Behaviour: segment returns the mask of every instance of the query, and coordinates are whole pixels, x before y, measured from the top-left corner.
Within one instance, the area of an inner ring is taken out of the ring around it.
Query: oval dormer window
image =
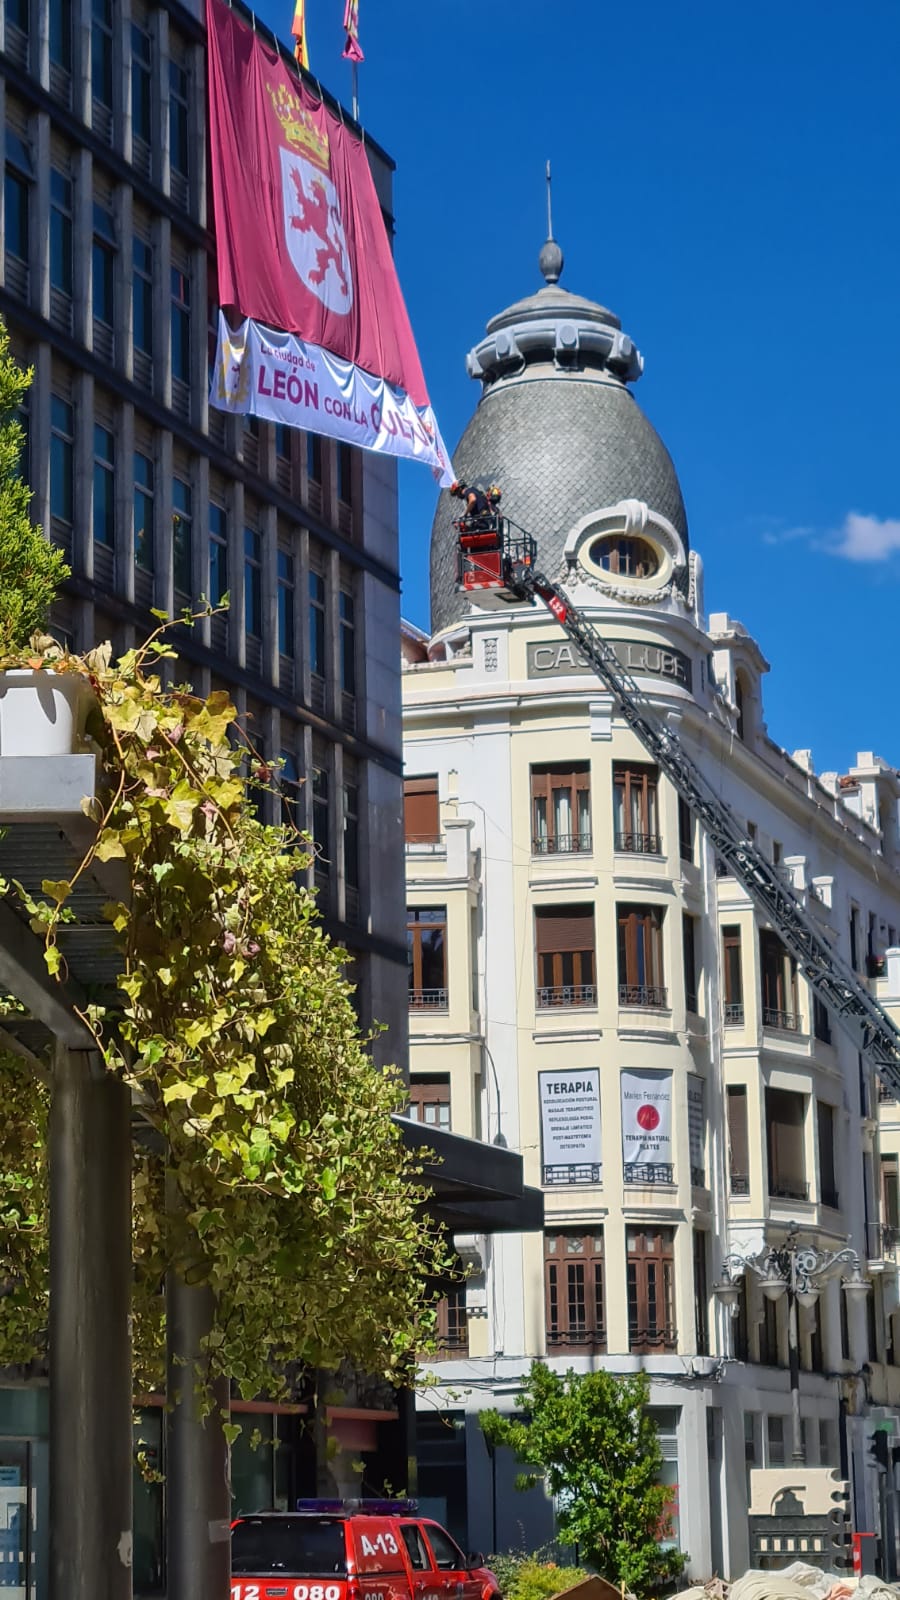
[[[652,577],[659,571],[660,559],[657,550],[646,540],[639,537],[609,535],[596,539],[590,546],[589,559],[606,572],[619,578],[643,579]]]

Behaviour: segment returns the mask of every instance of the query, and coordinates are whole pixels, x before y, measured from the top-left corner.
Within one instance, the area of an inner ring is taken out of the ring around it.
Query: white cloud
[[[847,514],[843,524],[828,545],[831,553],[850,561],[876,563],[886,561],[895,552],[900,551],[900,518],[881,518],[852,512]]]

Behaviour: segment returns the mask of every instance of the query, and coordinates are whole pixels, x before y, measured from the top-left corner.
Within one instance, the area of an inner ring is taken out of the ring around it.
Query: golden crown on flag
[[[306,149],[319,164],[327,169],[329,165],[329,141],[327,131],[318,127],[312,115],[305,110],[299,97],[284,84],[279,84],[277,90],[267,84],[266,88],[287,142],[293,149]]]

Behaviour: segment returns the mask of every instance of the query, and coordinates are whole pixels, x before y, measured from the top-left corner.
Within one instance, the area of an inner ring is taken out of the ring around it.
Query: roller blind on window
[[[410,841],[438,839],[440,832],[438,780],[436,776],[404,778],[404,818],[406,839]]]
[[[594,906],[568,906],[563,908],[547,908],[535,912],[536,932],[536,945],[538,954],[563,953],[594,949]]]

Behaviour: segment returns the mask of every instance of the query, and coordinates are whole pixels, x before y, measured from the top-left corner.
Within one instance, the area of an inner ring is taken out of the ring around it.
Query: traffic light
[[[835,1486],[831,1491],[830,1496],[833,1506],[829,1513],[831,1548],[837,1553],[833,1558],[834,1568],[852,1568],[851,1533],[850,1486],[848,1481],[839,1479],[835,1476]]]

